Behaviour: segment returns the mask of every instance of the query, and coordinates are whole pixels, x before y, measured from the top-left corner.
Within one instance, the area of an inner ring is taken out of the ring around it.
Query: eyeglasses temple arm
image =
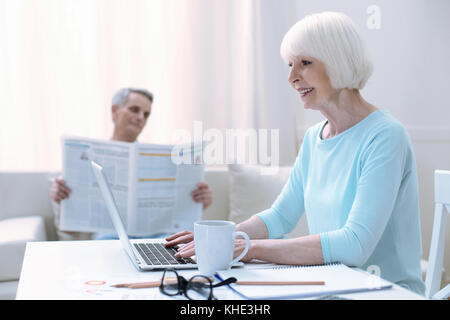
[[[231,278],[228,278],[216,284],[212,285],[213,288],[219,287],[225,285],[232,284],[230,283],[234,283],[238,280],[234,277],[229,277]]]

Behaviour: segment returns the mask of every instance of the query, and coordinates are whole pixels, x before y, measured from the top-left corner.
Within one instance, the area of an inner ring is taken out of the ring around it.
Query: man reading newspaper
[[[145,126],[150,115],[153,101],[153,95],[149,92],[143,89],[125,88],[118,91],[113,97],[111,111],[114,124],[114,128],[111,140],[115,141],[130,142],[135,142]],[[57,233],[60,240],[86,240],[94,238],[99,239],[112,239],[116,237],[115,235],[96,234],[85,232],[77,232],[63,231],[59,229],[59,225],[61,210],[60,203],[64,200],[69,198],[72,191],[67,185],[65,180],[60,175],[53,182],[50,189],[50,196],[54,203],[55,223],[57,229]],[[209,185],[205,182],[201,182],[197,184],[197,188],[191,192],[192,199],[196,202],[202,204],[203,210],[210,206],[212,202],[212,193]],[[145,237],[156,237],[163,236],[162,234],[152,234]]]

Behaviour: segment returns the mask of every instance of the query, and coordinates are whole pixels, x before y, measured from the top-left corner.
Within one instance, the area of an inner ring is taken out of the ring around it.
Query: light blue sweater
[[[281,193],[270,208],[257,214],[266,224],[270,238],[279,238],[293,230],[302,215],[306,211],[310,234],[320,234],[324,263],[339,262],[366,270],[371,265],[379,266],[382,278],[406,287],[420,294],[424,294],[424,284],[421,278],[420,260],[422,255],[418,194],[418,183],[415,160],[410,140],[403,126],[386,112],[379,110],[372,113],[354,126],[334,137],[326,140],[321,140],[321,131],[325,122],[317,124],[306,132],[302,146],[288,180]]]

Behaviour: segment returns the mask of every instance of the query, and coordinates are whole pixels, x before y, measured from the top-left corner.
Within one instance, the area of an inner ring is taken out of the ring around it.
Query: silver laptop
[[[183,269],[188,269],[197,268],[195,260],[188,258],[175,258],[174,254],[177,252],[177,247],[166,248],[163,243],[167,242],[163,239],[129,239],[119,213],[105,175],[104,176],[103,167],[91,160],[91,165],[107,207],[108,211],[110,215],[123,247],[129,257],[138,270],[145,271],[156,270],[168,268]]]

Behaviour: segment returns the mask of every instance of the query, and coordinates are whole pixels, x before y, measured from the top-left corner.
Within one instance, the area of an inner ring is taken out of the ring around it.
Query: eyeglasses
[[[225,285],[236,282],[237,278],[231,277],[216,284],[208,277],[203,275],[197,275],[192,277],[188,280],[181,276],[173,269],[169,269],[164,271],[161,281],[161,284],[159,288],[162,293],[169,296],[183,295],[191,300],[216,300],[213,294],[213,288],[219,287]]]

